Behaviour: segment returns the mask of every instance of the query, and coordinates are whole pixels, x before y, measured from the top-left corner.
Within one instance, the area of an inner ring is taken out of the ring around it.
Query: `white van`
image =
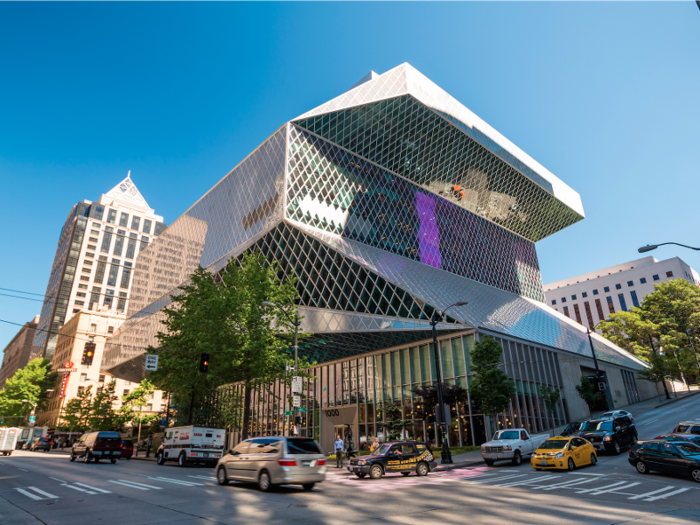
[[[193,426],[175,427],[166,430],[164,440],[157,453],[157,464],[162,465],[167,461],[177,461],[180,466],[186,466],[190,464],[200,463],[213,467],[224,454],[225,430]]]
[[[13,450],[15,450],[20,433],[21,429],[19,428],[9,428],[5,427],[0,429],[0,453],[5,456],[8,456],[12,454]]]

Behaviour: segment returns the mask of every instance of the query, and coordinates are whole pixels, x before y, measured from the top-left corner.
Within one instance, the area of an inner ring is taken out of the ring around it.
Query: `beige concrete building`
[[[78,392],[92,385],[92,393],[115,381],[115,393],[121,399],[113,404],[116,410],[123,405],[122,398],[138,387],[138,383],[115,378],[107,374],[100,373],[100,365],[105,344],[108,339],[123,322],[126,316],[115,309],[97,312],[81,311],[73,315],[59,330],[56,347],[53,358],[53,369],[70,368],[75,371],[59,373],[54,391],[50,395],[47,410],[37,415],[37,425],[54,427],[60,424],[60,416],[67,403],[77,396]],[[161,391],[155,391],[144,410],[144,414],[165,412],[167,401]],[[87,343],[95,343],[94,353],[91,364],[81,364]]]
[[[11,378],[19,369],[23,368],[28,363],[36,330],[39,320],[39,314],[32,321],[28,322],[21,328],[13,339],[4,349],[4,355],[0,372],[0,388],[3,388],[7,379]]]

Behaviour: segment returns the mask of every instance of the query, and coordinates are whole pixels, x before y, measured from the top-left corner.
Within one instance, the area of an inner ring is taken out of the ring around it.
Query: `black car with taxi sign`
[[[413,471],[419,476],[426,476],[436,465],[435,458],[428,444],[424,442],[414,441],[400,441],[381,444],[369,455],[351,459],[347,469],[359,478],[363,478],[368,475],[373,479],[379,479],[385,474],[396,472],[407,476]]]

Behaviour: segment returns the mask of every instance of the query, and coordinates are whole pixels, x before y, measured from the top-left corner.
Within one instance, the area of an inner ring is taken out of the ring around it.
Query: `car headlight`
[[[485,448],[483,445],[481,448],[482,453],[484,450],[485,452]]]
[[[564,456],[565,455],[561,452],[560,452],[555,455],[555,458],[563,458]]]
[[[505,446],[504,447],[504,451],[510,451],[512,450],[512,446],[508,445],[507,445]]]
[[[612,437],[610,436],[605,436],[603,439],[603,441],[610,442],[608,441],[612,441]]]

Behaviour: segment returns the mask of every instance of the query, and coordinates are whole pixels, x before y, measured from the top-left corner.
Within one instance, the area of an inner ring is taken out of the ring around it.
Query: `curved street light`
[[[645,253],[656,249],[660,246],[667,245],[675,245],[679,246],[693,250],[700,251],[700,248],[694,247],[689,246],[673,242],[668,242],[664,243],[656,244],[652,245],[648,245],[638,248],[638,253]]]
[[[442,318],[449,309],[456,306],[463,306],[469,304],[465,301],[459,301],[449,306],[442,311],[442,315],[438,316],[436,308],[433,311],[430,322],[432,329],[434,356],[436,373],[438,400],[438,411],[440,415],[439,435],[442,445],[441,464],[451,464],[453,463],[447,442],[447,433],[442,392],[442,383],[438,345],[436,329],[436,325],[442,320]]]

